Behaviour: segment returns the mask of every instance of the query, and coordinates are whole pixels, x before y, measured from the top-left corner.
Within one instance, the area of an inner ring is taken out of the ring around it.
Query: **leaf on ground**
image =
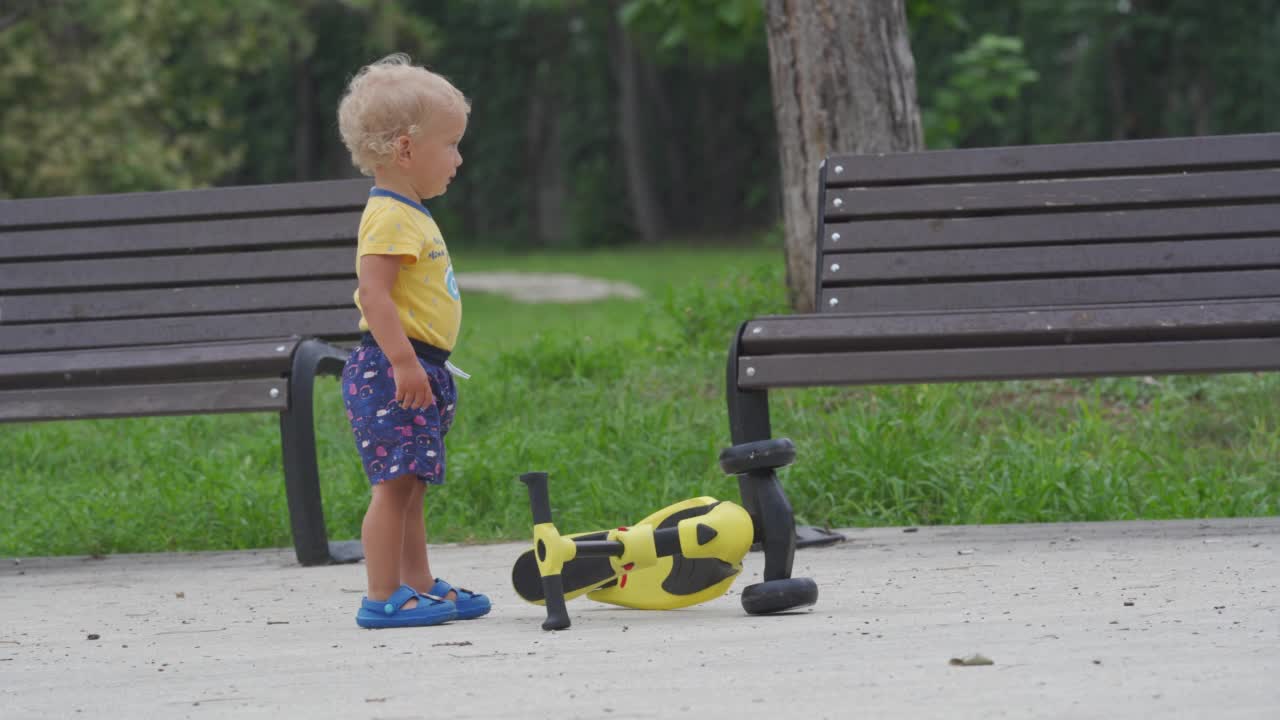
[[[963,658],[951,658],[949,664],[955,666],[979,666],[992,665],[995,663],[992,660],[980,654],[973,654]]]

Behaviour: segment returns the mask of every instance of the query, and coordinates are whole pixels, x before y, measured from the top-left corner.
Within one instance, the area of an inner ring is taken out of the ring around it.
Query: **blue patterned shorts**
[[[353,350],[344,368],[342,379],[342,393],[358,450],[371,486],[408,474],[417,475],[425,484],[444,484],[446,465],[444,439],[453,422],[457,397],[454,378],[444,367],[419,358],[419,362],[426,370],[435,401],[434,405],[416,410],[402,408],[395,400],[395,381],[390,363],[377,344],[362,343]]]

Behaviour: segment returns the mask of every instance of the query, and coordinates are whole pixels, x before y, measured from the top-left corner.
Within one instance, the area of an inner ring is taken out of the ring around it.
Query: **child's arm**
[[[397,309],[391,297],[391,289],[400,271],[402,261],[398,255],[361,255],[359,273],[359,298],[365,319],[375,340],[390,362],[394,371],[396,387],[396,400],[403,408],[414,409],[430,406],[434,401],[427,374],[419,362],[400,321]]]

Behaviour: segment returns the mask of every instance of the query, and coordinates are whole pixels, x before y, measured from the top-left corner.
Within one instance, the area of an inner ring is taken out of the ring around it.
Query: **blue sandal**
[[[374,629],[378,628],[411,627],[436,625],[456,619],[459,615],[455,603],[431,594],[421,595],[407,585],[403,585],[384,601],[374,601],[366,597],[362,599],[361,607],[356,617],[359,627]],[[406,609],[403,607],[408,601],[417,598],[418,606]]]
[[[463,588],[458,588],[437,577],[428,595],[446,598],[451,591],[456,593],[456,600],[451,601],[457,606],[457,619],[473,619],[487,614],[491,608],[491,603],[488,597],[482,594],[478,594]]]

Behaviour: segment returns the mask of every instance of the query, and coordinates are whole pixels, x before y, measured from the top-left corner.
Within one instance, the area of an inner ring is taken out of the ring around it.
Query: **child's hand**
[[[401,364],[393,365],[396,393],[395,399],[403,408],[415,410],[434,405],[434,399],[428,376],[424,368],[415,359],[409,362]]]

